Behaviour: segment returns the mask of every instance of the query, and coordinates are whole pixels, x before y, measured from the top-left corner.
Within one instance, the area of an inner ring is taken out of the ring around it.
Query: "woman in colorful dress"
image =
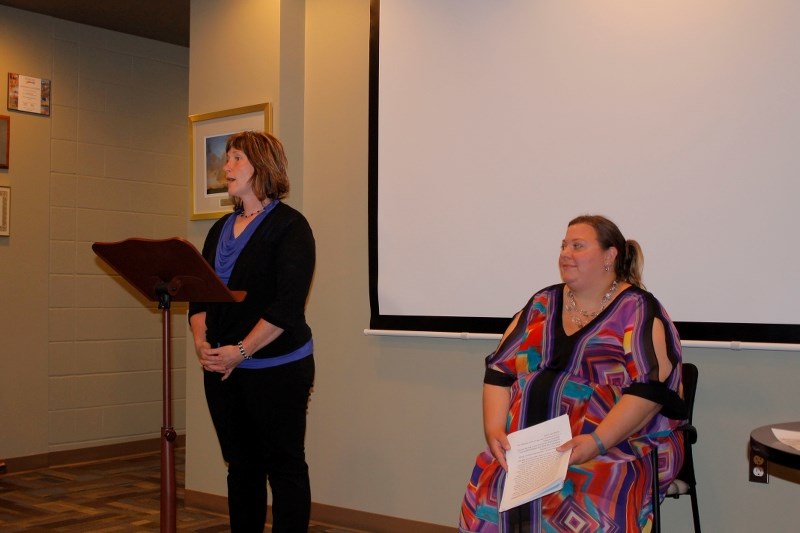
[[[587,215],[571,220],[560,249],[559,268],[563,283],[539,290],[513,320],[495,351],[487,357],[483,391],[484,430],[488,448],[478,456],[462,506],[459,532],[632,532],[650,529],[653,507],[650,488],[653,474],[649,454],[653,446],[659,446],[659,478],[663,493],[682,465],[682,437],[673,431],[685,417],[685,407],[681,397],[681,348],[677,331],[660,302],[642,287],[642,251],[636,241],[626,240],[616,225],[605,217]],[[567,413],[573,437],[557,449],[572,452],[563,489],[502,513],[498,511],[506,472],[505,451],[509,449],[507,434]]]

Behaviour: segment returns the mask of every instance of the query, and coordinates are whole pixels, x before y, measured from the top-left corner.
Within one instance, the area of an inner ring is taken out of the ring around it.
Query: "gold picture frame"
[[[0,186],[0,236],[10,236],[10,187],[4,186]]]
[[[0,169],[9,169],[10,145],[10,117],[6,115],[0,115]]]
[[[262,103],[228,110],[189,116],[189,137],[191,157],[191,169],[190,173],[191,185],[191,220],[198,220],[219,218],[232,210],[233,203],[227,193],[224,173],[221,168],[225,163],[225,142],[231,134],[246,130],[272,132],[272,103]]]

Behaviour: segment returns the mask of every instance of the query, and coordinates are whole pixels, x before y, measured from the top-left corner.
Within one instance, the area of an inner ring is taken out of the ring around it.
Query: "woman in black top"
[[[280,201],[288,192],[287,160],[280,140],[268,134],[247,131],[228,138],[226,172],[228,192],[234,201],[235,210],[215,223],[207,235],[202,254],[230,289],[248,292],[242,303],[191,303],[189,319],[199,362],[203,366],[206,398],[228,470],[228,502],[232,532],[261,532],[265,528],[268,481],[272,491],[273,533],[307,531],[310,512],[310,486],[304,450],[307,405],[314,377],[313,341],[310,329],[305,320],[305,308],[315,264],[315,246],[311,228],[302,214]]]

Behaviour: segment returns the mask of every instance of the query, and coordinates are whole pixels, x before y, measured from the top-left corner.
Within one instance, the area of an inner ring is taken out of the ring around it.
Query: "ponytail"
[[[636,240],[625,240],[624,253],[618,255],[617,266],[617,274],[619,278],[639,288],[644,289],[645,287],[642,280],[644,261],[643,253],[640,246]]]

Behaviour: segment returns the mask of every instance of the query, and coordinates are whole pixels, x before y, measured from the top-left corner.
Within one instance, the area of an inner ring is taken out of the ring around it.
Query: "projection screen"
[[[667,308],[683,339],[791,343],[800,343],[800,251],[795,206],[800,198],[800,82],[799,3],[715,0],[679,0],[580,2],[513,0],[373,0],[370,69],[370,267],[371,329],[499,333],[536,290],[559,281],[557,263],[560,242],[571,217],[587,213],[605,214],[618,224],[627,238],[638,240],[645,254],[644,283]]]

